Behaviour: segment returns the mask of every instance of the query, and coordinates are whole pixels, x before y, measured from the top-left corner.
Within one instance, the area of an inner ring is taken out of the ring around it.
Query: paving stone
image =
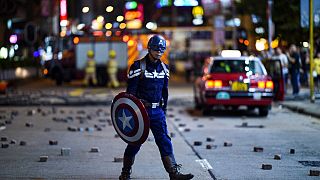
[[[90,152],[94,152],[95,153],[100,152],[100,151],[99,147],[92,147],[90,151]]]
[[[181,127],[185,127],[187,125],[183,123],[181,123],[177,126]]]
[[[194,141],[194,146],[201,146],[202,144],[202,142],[200,141]]]
[[[18,142],[16,140],[12,139],[10,142],[10,144],[16,144]]]
[[[270,164],[262,164],[262,169],[265,170],[271,170],[272,169],[272,165]]]
[[[87,126],[86,131],[90,132],[94,132],[94,128],[92,127],[88,127]]]
[[[199,125],[196,126],[200,128],[204,127],[204,125],[203,124],[199,124]]]
[[[114,162],[123,162],[123,158],[115,157],[114,158]]]
[[[49,140],[49,145],[58,145],[58,141],[54,140]]]
[[[100,119],[97,121],[102,122],[107,122],[107,120],[105,119]]]
[[[171,138],[174,138],[175,137],[175,133],[171,132],[170,135]]]
[[[310,170],[309,175],[312,176],[320,176],[320,170]]]
[[[25,124],[26,127],[33,127],[34,125],[33,124],[28,122],[28,123]]]
[[[19,145],[22,146],[24,146],[28,144],[24,141],[20,141]]]
[[[11,120],[7,120],[6,119],[5,124],[12,124],[12,121]]]
[[[248,123],[247,122],[243,122],[241,126],[243,127],[247,127],[248,125]]]
[[[224,142],[224,146],[227,147],[231,147],[232,145],[232,143],[230,142]]]
[[[274,159],[277,160],[281,160],[281,155],[277,154],[275,156],[274,154]]]
[[[48,156],[41,156],[40,155],[39,162],[47,162],[48,158]]]
[[[215,141],[215,139],[210,137],[207,137],[206,140],[207,142],[211,142]]]
[[[263,152],[263,148],[261,147],[254,147],[254,150],[252,151],[257,152]]]
[[[71,148],[61,148],[61,155],[64,156],[70,156],[71,152]]]
[[[6,137],[1,137],[0,141],[7,141],[9,139]]]
[[[1,148],[8,148],[9,146],[10,145],[6,143],[2,143],[1,146]]]
[[[73,127],[68,127],[68,130],[74,132],[78,130],[77,128]]]
[[[290,154],[295,154],[295,149],[290,149]]]

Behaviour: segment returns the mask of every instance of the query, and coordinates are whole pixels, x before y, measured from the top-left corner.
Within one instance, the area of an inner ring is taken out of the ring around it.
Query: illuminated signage
[[[60,0],[60,25],[62,26],[66,26],[67,24],[67,0]]]
[[[199,4],[197,0],[174,0],[174,6],[198,6]]]
[[[125,12],[125,19],[127,24],[126,28],[129,29],[137,29],[141,28],[144,20],[144,11],[143,6],[142,4],[138,4],[136,9],[132,10],[128,10],[128,8]]]

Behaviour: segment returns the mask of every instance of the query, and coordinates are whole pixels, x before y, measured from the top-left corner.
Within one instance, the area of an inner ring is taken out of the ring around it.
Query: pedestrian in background
[[[300,60],[300,56],[297,48],[296,45],[292,44],[289,49],[289,53],[288,51],[287,54],[289,62],[290,70],[289,68],[291,78],[292,92],[293,95],[298,95],[300,90],[299,78],[300,76],[300,68],[301,64]]]
[[[317,91],[319,91],[319,87],[320,75],[320,53],[319,51],[316,55],[315,59],[314,60],[314,69],[313,71],[314,81],[317,88]]]
[[[275,59],[279,59],[281,63],[282,67],[282,71],[285,88],[284,86],[284,92],[286,93],[288,78],[289,71],[288,68],[288,64],[289,64],[287,56],[283,53],[280,47],[277,47],[275,50],[275,55],[271,58]]]

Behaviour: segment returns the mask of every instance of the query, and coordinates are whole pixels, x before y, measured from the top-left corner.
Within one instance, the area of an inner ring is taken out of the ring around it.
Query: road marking
[[[0,126],[0,131],[6,129],[6,126]]]
[[[196,162],[197,162],[201,165],[204,170],[208,170],[213,169],[209,162],[205,159],[199,159],[201,160],[196,160]]]

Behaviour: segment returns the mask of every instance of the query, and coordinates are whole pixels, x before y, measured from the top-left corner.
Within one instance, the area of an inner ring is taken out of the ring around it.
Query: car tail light
[[[267,81],[266,84],[266,88],[271,89],[275,88],[274,87],[273,81]]]
[[[222,86],[222,81],[220,80],[207,80],[205,85],[207,89],[208,88],[221,88]]]
[[[258,88],[263,89],[265,88],[265,82],[263,81],[258,81]]]
[[[274,88],[273,81],[265,81],[267,82],[263,81],[258,81],[257,85],[258,83],[258,88],[261,89],[266,89],[264,88],[269,89],[273,89]]]

